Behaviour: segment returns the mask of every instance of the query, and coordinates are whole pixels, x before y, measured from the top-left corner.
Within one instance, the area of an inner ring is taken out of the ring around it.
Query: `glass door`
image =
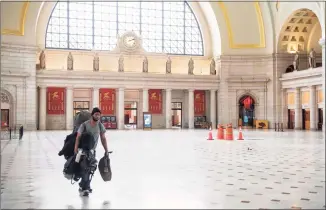
[[[1,127],[9,127],[9,109],[1,109]]]

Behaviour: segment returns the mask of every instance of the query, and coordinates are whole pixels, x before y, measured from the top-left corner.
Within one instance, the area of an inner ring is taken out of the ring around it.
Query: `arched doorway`
[[[11,103],[9,95],[4,92],[1,92],[1,128],[5,128],[10,126],[11,122],[11,118],[10,116],[12,107],[11,106],[10,101]]]
[[[245,95],[241,97],[239,101],[239,125],[246,127],[252,128],[254,127],[255,109],[255,102],[253,98],[249,95]]]

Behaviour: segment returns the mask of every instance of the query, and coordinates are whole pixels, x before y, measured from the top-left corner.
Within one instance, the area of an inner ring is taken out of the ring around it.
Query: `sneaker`
[[[84,190],[83,192],[83,196],[89,196],[89,190]]]
[[[84,191],[83,188],[79,187],[79,192],[83,192]],[[92,189],[91,188],[86,191],[89,191],[89,193],[92,193]]]

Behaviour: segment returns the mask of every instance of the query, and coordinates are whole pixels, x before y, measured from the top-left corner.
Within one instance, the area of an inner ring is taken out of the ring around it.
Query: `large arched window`
[[[201,32],[197,21],[188,3],[184,2],[58,2],[55,7],[49,20],[46,36],[46,48],[68,49],[99,50],[111,50],[116,46],[117,40],[117,36],[132,30],[141,36],[143,41],[143,46],[147,52],[189,55],[203,55],[203,44]]]

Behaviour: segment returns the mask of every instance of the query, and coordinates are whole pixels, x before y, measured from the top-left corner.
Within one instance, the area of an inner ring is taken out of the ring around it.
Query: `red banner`
[[[205,116],[205,91],[203,90],[195,90],[194,93],[194,115],[197,116]]]
[[[61,115],[65,114],[65,88],[57,87],[48,87],[47,90],[47,114],[52,115]]]
[[[116,93],[115,89],[113,89],[101,88],[99,91],[99,98],[100,102],[99,102],[102,115],[115,115],[115,109],[116,97]]]
[[[148,102],[149,108],[149,112],[153,114],[162,114],[162,90],[160,89],[151,89],[147,91],[149,96],[148,95],[149,100]]]

